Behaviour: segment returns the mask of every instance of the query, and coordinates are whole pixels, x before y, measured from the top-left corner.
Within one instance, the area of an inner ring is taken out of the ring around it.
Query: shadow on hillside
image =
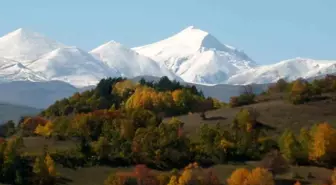
[[[256,127],[258,127],[269,131],[273,131],[276,130],[276,127],[271,126],[267,124],[263,123],[259,121],[257,121]]]
[[[224,120],[228,119],[228,118],[220,116],[214,116],[212,117],[207,117],[203,118],[203,120],[208,121]]]
[[[73,182],[71,179],[63,177],[61,177],[57,180],[57,184],[61,185],[65,185],[70,183]]]
[[[293,185],[295,184],[297,180],[291,179],[276,179],[275,181],[275,185]],[[311,184],[307,181],[303,180],[299,180],[301,184],[302,185],[306,185]]]

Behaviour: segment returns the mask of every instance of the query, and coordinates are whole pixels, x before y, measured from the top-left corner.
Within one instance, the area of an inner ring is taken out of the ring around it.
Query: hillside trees
[[[322,124],[318,124],[316,130],[314,131],[313,132],[312,136],[311,151],[309,154],[309,158],[312,160],[319,162],[323,162],[327,164],[329,164],[335,162],[336,157],[336,130],[333,128],[327,123],[320,123]]]
[[[309,97],[311,96],[311,92],[310,91],[308,82],[302,79],[297,79],[299,80],[294,81],[291,88],[290,95],[290,101],[294,104],[299,104],[304,102],[309,101]]]
[[[29,165],[27,161],[21,157],[21,150],[20,150],[23,146],[23,141],[21,137],[14,137],[4,142],[0,143],[0,183],[21,184],[27,184],[28,180],[30,180],[26,178],[29,176]]]
[[[34,179],[34,181],[36,184],[43,185],[47,184],[51,185],[56,183],[57,174],[56,172],[55,165],[54,161],[49,154],[45,153],[44,155],[36,157],[33,167],[33,173],[35,174]]]
[[[323,78],[319,79],[315,79],[311,82],[306,81],[308,80],[302,79],[300,78],[292,82],[287,82],[282,79],[278,80],[275,84],[269,87],[266,94],[270,95],[273,94],[281,93],[287,95],[290,102],[294,104],[300,104],[314,100],[325,99],[326,97],[326,93],[332,93],[336,92],[336,76],[332,75],[327,75]]]
[[[157,82],[147,82],[142,79],[139,83],[135,83],[130,80],[119,78],[114,78],[102,79],[94,89],[86,91],[82,93],[75,93],[73,96],[57,101],[52,105],[41,113],[41,116],[49,118],[54,118],[60,116],[65,116],[83,113],[89,113],[97,110],[110,109],[132,109],[141,108],[150,110],[156,113],[163,113],[166,115],[174,115],[186,113],[195,110],[198,106],[205,99],[202,93],[197,90],[195,86],[184,86],[175,81],[170,81],[167,77],[163,77]],[[215,105],[218,106],[219,102]],[[214,107],[213,105],[210,109]]]
[[[255,95],[254,93],[251,85],[247,85],[249,86],[243,86],[241,90],[241,92],[239,96],[234,96],[230,98],[230,103],[229,103],[231,107],[236,107],[240,106],[247,105],[251,104],[255,102]]]
[[[309,129],[302,128],[298,137],[294,135],[291,131],[285,131],[279,139],[279,146],[282,154],[289,162],[294,163],[301,163],[305,164],[309,163],[329,166],[330,165],[335,164],[336,160],[335,156],[336,152],[335,147],[336,143],[336,129],[327,123],[321,123],[315,125]]]
[[[10,120],[4,123],[5,124],[0,125],[0,137],[8,137],[13,135],[13,133],[14,135],[16,131],[16,127],[15,124],[13,120]]]
[[[289,130],[286,130],[281,136],[279,139],[279,146],[282,153],[285,159],[291,163],[294,163],[299,156],[299,152],[301,151],[301,146],[299,142],[297,140],[294,134],[294,133]]]
[[[261,168],[256,168],[251,171],[243,168],[242,169],[238,169],[234,171],[231,175],[231,177],[227,180],[228,184],[229,185],[261,185],[259,184],[268,185],[274,185],[274,180],[272,174],[265,169]]]

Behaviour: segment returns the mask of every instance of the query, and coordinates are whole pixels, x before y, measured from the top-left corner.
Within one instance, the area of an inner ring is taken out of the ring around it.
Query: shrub
[[[229,103],[231,107],[236,107],[240,106],[247,105],[251,104],[255,102],[255,94],[241,94],[243,95],[231,97],[230,99],[230,103]]]

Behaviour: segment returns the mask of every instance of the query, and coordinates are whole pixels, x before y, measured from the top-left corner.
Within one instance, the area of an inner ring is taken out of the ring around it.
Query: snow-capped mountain
[[[55,49],[60,48],[66,46],[63,44],[48,38],[38,33],[33,32],[29,30],[20,28],[0,38],[0,56],[6,58],[18,61],[24,65],[29,61],[34,60],[38,58],[42,55]]]
[[[51,80],[58,80],[66,82],[71,84],[77,87],[82,87],[86,86],[95,85],[103,78],[108,77],[113,77],[120,76],[116,70],[107,66],[102,62],[96,59],[88,53],[76,47],[62,47],[64,48],[59,48],[44,55],[38,59],[30,63],[27,67],[38,74],[42,74],[46,79]]]
[[[275,82],[280,79],[284,79],[288,81],[292,81],[298,78],[304,78],[306,79],[327,74],[336,73],[336,61],[321,60],[317,60],[301,58],[296,58],[294,59],[286,60],[275,64],[257,67],[258,68],[248,70],[235,75],[231,76],[226,83],[231,84],[247,84],[256,83],[260,84],[265,83],[271,83]]]
[[[147,57],[140,55],[136,52],[114,41],[110,41],[92,50],[90,53],[107,64],[110,68],[117,69],[121,75],[121,76],[131,78],[138,76],[148,75],[149,76],[159,76],[157,77],[166,76],[172,79],[178,79],[178,77],[164,66],[160,66],[158,63]]]
[[[94,85],[103,78],[121,76],[131,78],[138,76],[153,76],[158,77],[167,76],[171,79],[208,85],[213,84],[231,84],[270,83],[282,78],[290,81],[299,78],[312,78],[329,74],[336,74],[336,61],[326,61],[298,58],[288,60],[265,66],[259,66],[242,51],[221,43],[213,36],[207,32],[191,26],[168,38],[155,43],[130,49],[114,41],[106,43],[89,52],[84,51],[76,47],[70,47],[34,32],[24,29],[19,29],[0,38],[0,83],[15,81],[24,81],[43,82],[57,80],[65,82],[77,87],[82,87]]]
[[[194,83],[215,84],[224,83],[233,75],[245,70],[252,69],[258,65],[243,52],[230,46],[222,44],[213,36],[207,32],[191,26],[173,36],[158,42],[140,47],[132,48],[137,52],[150,58],[162,64],[186,81]]]
[[[0,57],[0,81],[1,83],[15,81],[31,81],[36,82],[43,81],[47,80],[44,77],[37,74],[28,68],[27,68],[22,64],[16,61]]]

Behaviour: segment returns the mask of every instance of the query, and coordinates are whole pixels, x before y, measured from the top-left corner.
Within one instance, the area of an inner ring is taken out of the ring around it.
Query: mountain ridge
[[[95,56],[102,61],[107,65],[112,68],[114,68],[118,70],[122,77],[126,77],[131,78],[138,76],[145,75],[149,75],[161,77],[162,76],[166,76],[170,79],[179,79],[175,74],[171,72],[163,66],[158,65],[158,63],[147,57],[140,55],[136,52],[130,49],[115,41],[110,41],[99,46],[91,51],[89,53]]]
[[[146,75],[159,77],[164,76],[181,81],[203,85],[230,84],[268,83],[273,82],[280,78],[284,78],[288,80],[293,80],[298,77],[311,78],[328,74],[334,74],[336,70],[336,61],[325,61],[319,60],[296,58],[283,61],[270,65],[260,65],[241,50],[229,45],[223,44],[211,34],[194,26],[190,26],[163,40],[135,48],[128,48],[113,40],[101,45],[89,52],[74,46],[68,46],[35,32],[21,28],[7,34],[0,38],[0,83],[25,80],[36,82],[44,82],[56,80],[60,80],[78,87],[95,85],[101,78],[121,76],[129,78]]]
[[[44,54],[58,48],[65,47],[66,45],[54,40],[36,32],[31,31],[27,29],[20,28],[14,31],[7,34],[0,38],[0,56],[6,58],[18,61],[25,65],[30,61],[38,58]]]

